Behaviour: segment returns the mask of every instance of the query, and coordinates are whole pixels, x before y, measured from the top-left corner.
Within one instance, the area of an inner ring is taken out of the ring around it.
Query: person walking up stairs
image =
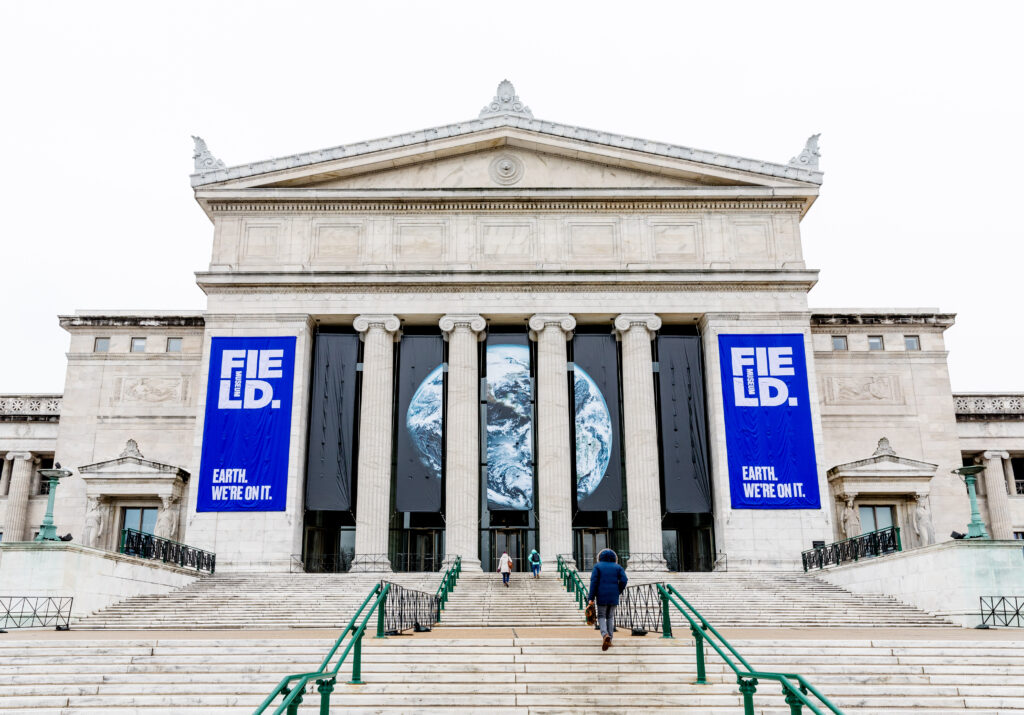
[[[619,603],[619,596],[625,588],[628,581],[625,571],[617,562],[617,555],[610,549],[604,549],[599,553],[598,560],[592,569],[588,601],[597,605],[597,618],[600,631],[603,637],[602,650],[606,651],[611,645],[615,629],[615,610]]]

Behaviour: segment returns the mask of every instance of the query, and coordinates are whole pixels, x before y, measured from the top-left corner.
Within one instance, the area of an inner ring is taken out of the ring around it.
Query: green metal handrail
[[[696,648],[697,684],[707,684],[706,678],[703,643],[705,639],[732,670],[736,676],[743,701],[745,715],[754,715],[753,697],[759,680],[774,680],[782,686],[782,692],[792,715],[801,715],[803,707],[807,706],[816,715],[824,715],[823,711],[807,698],[808,693],[813,694],[821,704],[836,715],[844,714],[800,674],[756,671],[717,630],[670,584],[657,584],[662,603],[663,638],[673,638],[669,606],[674,606],[689,622]],[[739,668],[729,655],[730,653],[743,667]],[[696,616],[699,624],[687,611]]]
[[[273,711],[273,715],[297,715],[306,687],[311,681],[315,681],[321,697],[320,708],[321,715],[330,715],[330,700],[340,670],[349,653],[353,653],[352,676],[348,684],[361,684],[361,649],[362,639],[371,616],[377,610],[377,638],[384,638],[384,610],[391,583],[381,582],[373,586],[367,596],[321,664],[316,672],[289,675],[282,679],[271,694],[258,706],[253,715],[260,715],[270,707],[278,695],[285,695],[281,704]],[[351,632],[351,637],[333,669],[329,669],[330,661]],[[359,625],[355,624],[365,609],[366,613]]]
[[[580,610],[585,609],[587,601],[588,589],[584,584],[577,570],[566,562],[562,555],[557,555],[557,567],[558,573],[567,592],[572,593]]]
[[[454,561],[445,572],[436,593],[438,600],[438,622],[440,622],[442,613],[448,600],[450,594],[454,589],[457,581],[461,573],[461,555],[455,557]]]

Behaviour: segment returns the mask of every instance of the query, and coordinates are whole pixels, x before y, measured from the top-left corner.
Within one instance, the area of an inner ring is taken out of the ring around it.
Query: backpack
[[[532,564],[537,564],[541,563],[541,561],[539,553],[535,553],[530,556],[530,560]]]

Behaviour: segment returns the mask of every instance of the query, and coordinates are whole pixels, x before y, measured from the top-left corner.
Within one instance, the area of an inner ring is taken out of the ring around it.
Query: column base
[[[349,571],[352,573],[389,573],[394,572],[387,554],[367,554],[361,555],[357,554],[354,558]]]

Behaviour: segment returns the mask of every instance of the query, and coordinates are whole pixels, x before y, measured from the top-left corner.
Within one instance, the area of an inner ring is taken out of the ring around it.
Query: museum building
[[[7,542],[34,538],[47,500],[38,470],[57,461],[72,471],[56,493],[55,521],[80,544],[114,550],[129,528],[216,552],[218,570],[425,571],[459,554],[465,566],[492,570],[503,550],[521,562],[536,548],[548,564],[566,554],[584,569],[606,545],[648,569],[795,569],[805,549],[895,525],[905,547],[929,544],[965,530],[971,511],[964,484],[952,469],[982,462],[978,507],[994,539],[1024,538],[1024,408],[1021,395],[955,395],[951,392],[943,336],[955,316],[932,309],[811,310],[807,299],[819,273],[804,263],[800,225],[822,186],[817,135],[789,162],[760,161],[535,119],[506,80],[474,120],[229,168],[195,137],[195,198],[214,226],[210,266],[195,276],[208,301],[203,312],[102,311],[59,317],[71,337],[64,395],[0,396],[0,533]]]

